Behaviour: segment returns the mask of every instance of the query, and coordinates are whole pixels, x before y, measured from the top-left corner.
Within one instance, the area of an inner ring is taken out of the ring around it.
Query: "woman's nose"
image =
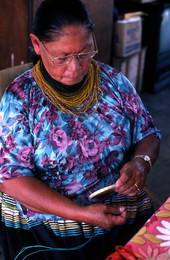
[[[80,59],[79,61],[78,56],[73,56],[71,59],[71,60],[68,65],[67,65],[69,70],[75,71],[79,69],[81,67],[80,63]]]

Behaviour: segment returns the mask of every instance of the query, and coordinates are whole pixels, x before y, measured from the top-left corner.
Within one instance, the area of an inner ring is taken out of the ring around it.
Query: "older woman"
[[[35,52],[39,58],[33,69],[27,71],[14,80],[8,87],[4,95],[0,106],[1,116],[1,131],[0,142],[1,154],[0,163],[1,215],[1,227],[5,260],[23,259],[30,254],[29,259],[53,260],[60,259],[88,260],[93,259],[103,260],[114,248],[115,244],[124,244],[153,213],[152,203],[143,190],[147,175],[159,152],[159,130],[155,127],[151,116],[142,103],[131,83],[117,71],[108,65],[95,61],[93,58],[97,52],[97,47],[93,31],[93,24],[83,3],[78,0],[44,0],[36,12],[33,33],[30,35]],[[104,192],[97,197],[93,196],[93,192],[114,184],[110,193]]]

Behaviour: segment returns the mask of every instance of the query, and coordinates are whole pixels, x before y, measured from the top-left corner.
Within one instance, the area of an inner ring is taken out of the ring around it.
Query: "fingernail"
[[[125,207],[121,206],[120,207],[120,212],[124,212],[125,211]]]

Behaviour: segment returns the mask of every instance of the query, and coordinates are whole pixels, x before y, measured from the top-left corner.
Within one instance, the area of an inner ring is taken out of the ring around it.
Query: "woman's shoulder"
[[[25,71],[24,72],[15,78],[7,87],[7,89],[8,91],[12,89],[17,85],[19,86],[17,87],[22,86],[26,84],[31,84],[33,82],[32,69],[30,69]]]
[[[98,61],[98,64],[100,68],[101,72],[111,77],[116,77],[120,72],[116,69],[110,65],[102,62]]]
[[[3,98],[8,98],[8,99],[12,98],[15,99],[19,99],[23,101],[26,100],[26,97],[32,88],[35,84],[34,79],[32,73],[32,69],[28,69],[30,70],[27,70],[15,78],[6,88],[5,92],[3,96]]]
[[[115,91],[119,92],[119,94],[127,92],[127,93],[132,92],[135,94],[136,92],[133,85],[131,83],[125,75],[124,75],[118,70],[110,65],[106,64],[102,62],[98,62],[99,67],[101,72],[101,76],[102,80],[107,87],[110,88]]]

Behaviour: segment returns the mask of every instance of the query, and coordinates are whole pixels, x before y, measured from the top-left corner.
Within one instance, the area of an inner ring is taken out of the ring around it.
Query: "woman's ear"
[[[31,33],[30,36],[31,40],[34,50],[37,55],[40,55],[40,41],[37,36]]]

